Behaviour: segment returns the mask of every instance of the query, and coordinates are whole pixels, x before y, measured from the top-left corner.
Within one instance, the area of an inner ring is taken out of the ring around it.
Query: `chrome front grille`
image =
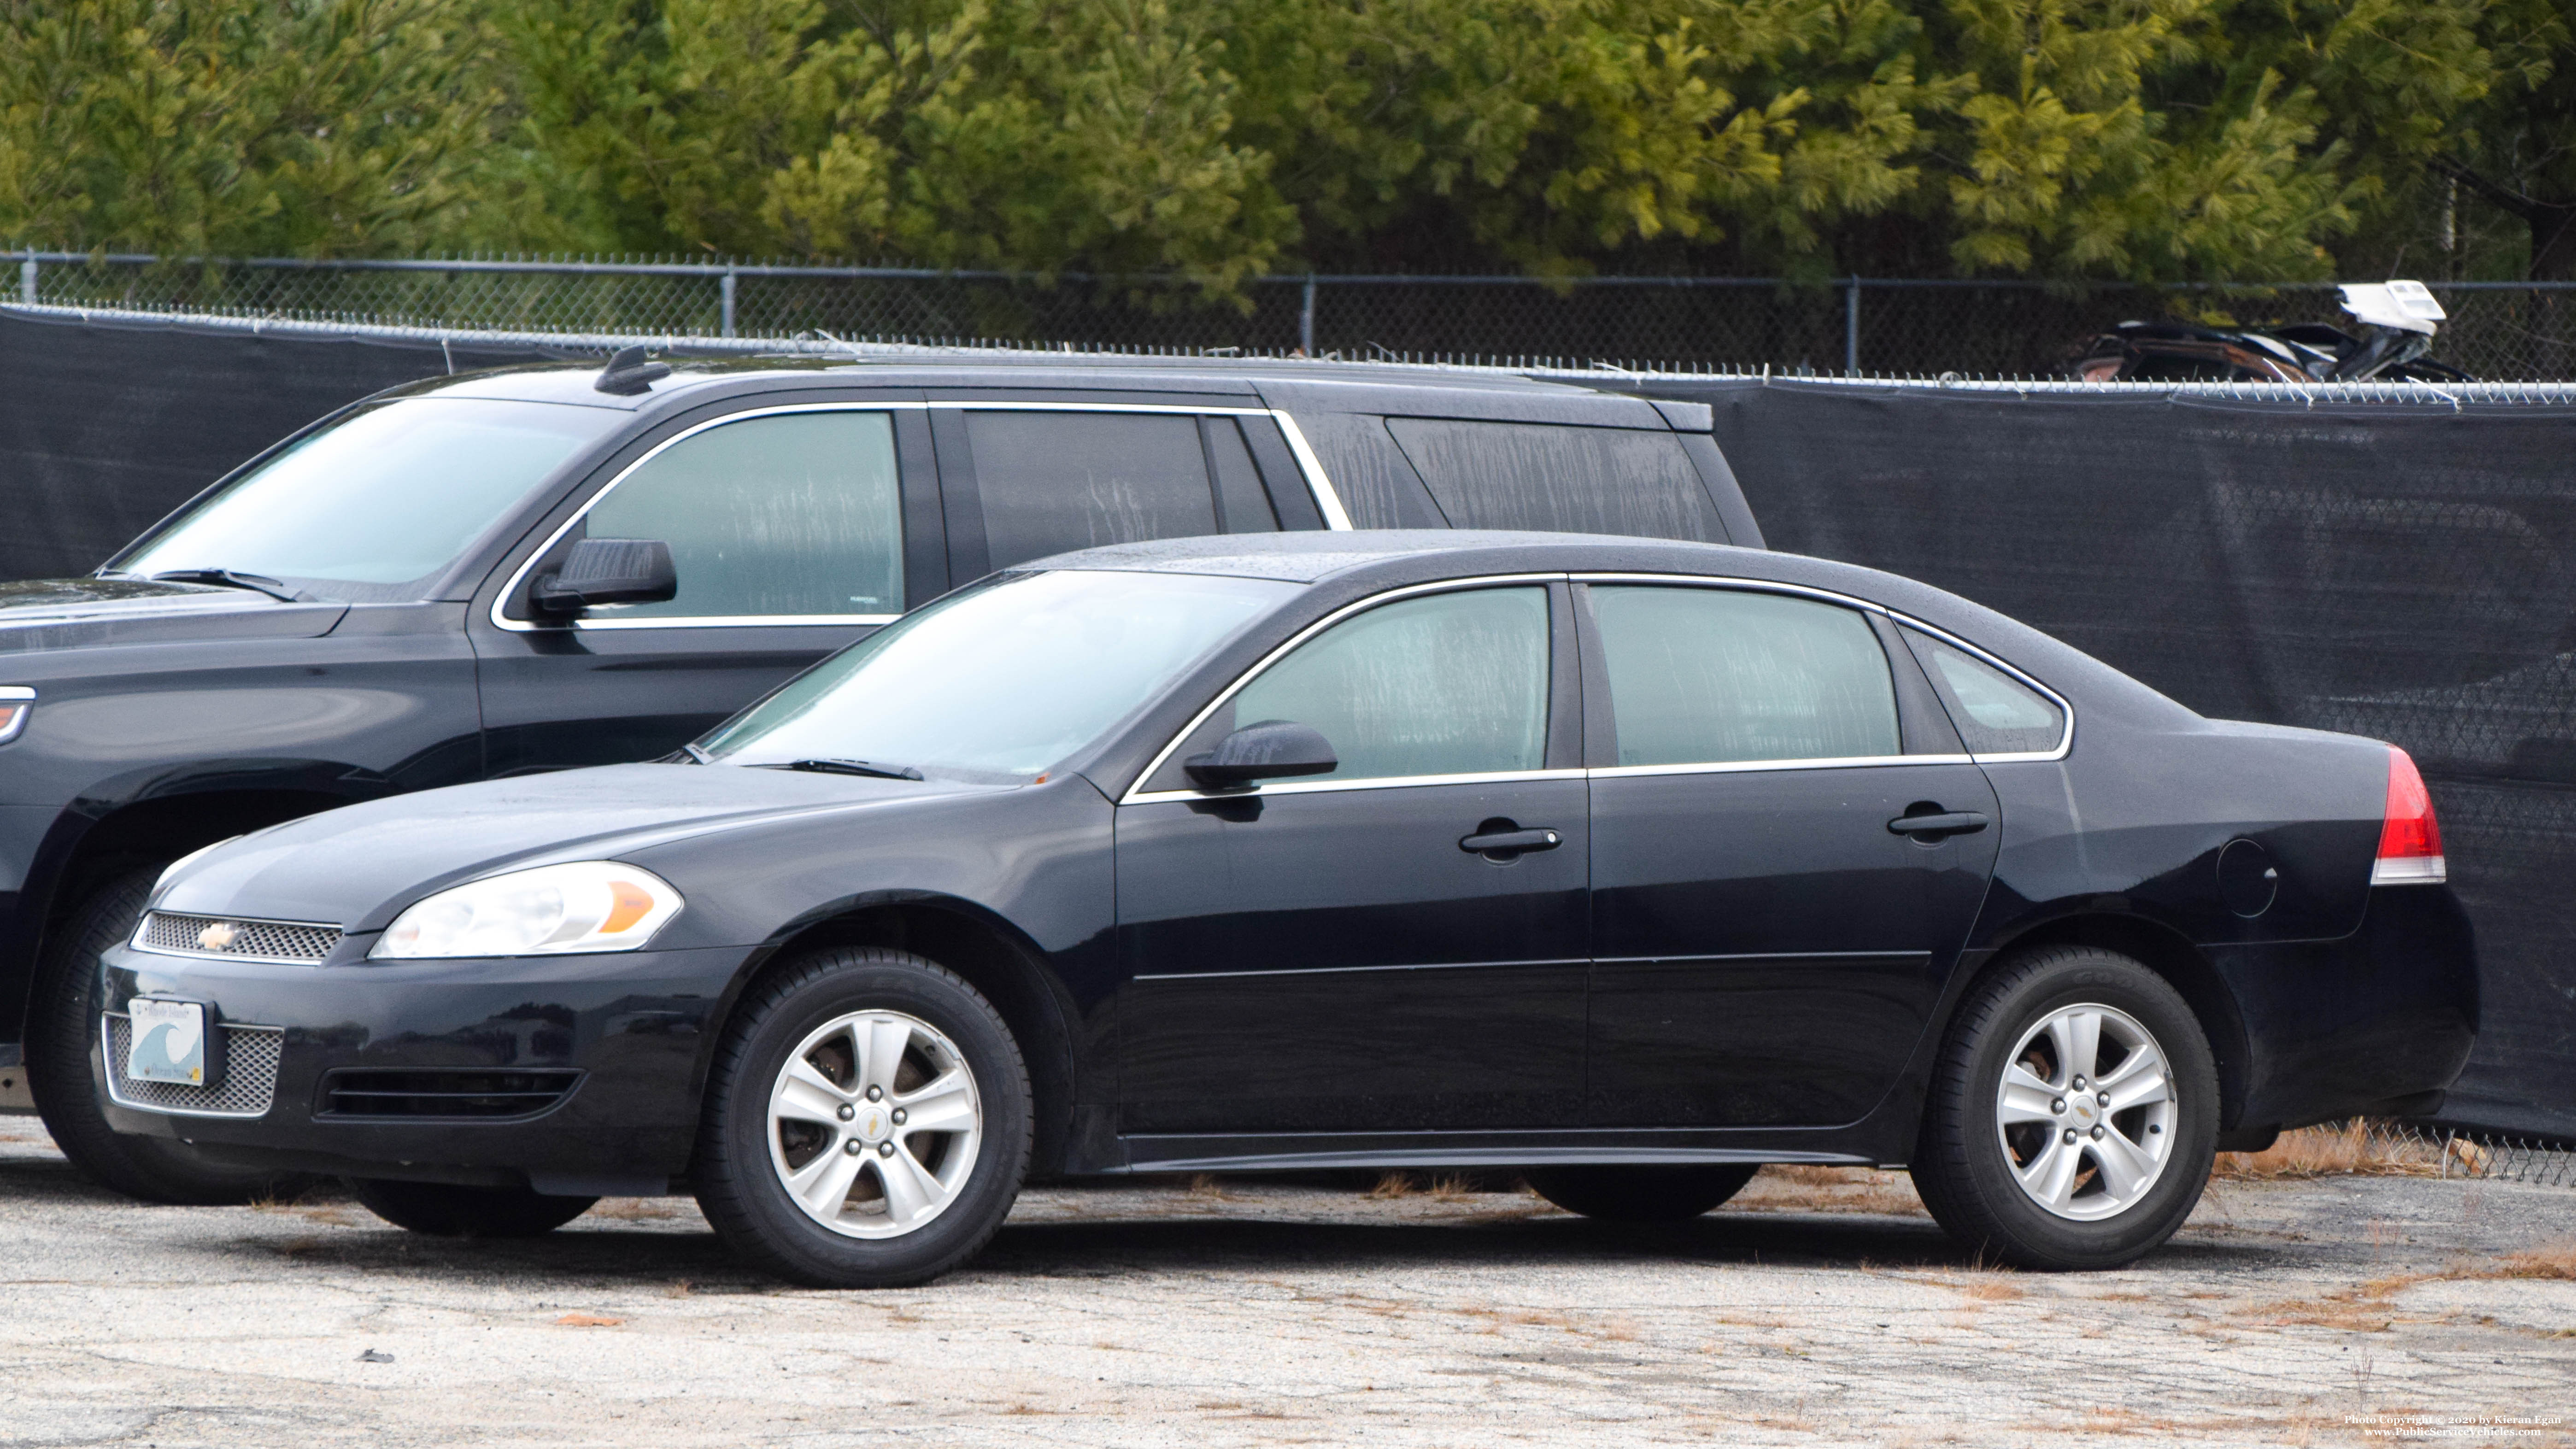
[[[218,1085],[211,1087],[137,1080],[126,1075],[132,1039],[131,1019],[123,1013],[105,1013],[105,1039],[110,1095],[128,1107],[192,1115],[251,1117],[264,1116],[273,1101],[284,1036],[282,1028],[218,1023],[213,1029],[222,1033],[222,1064]]]
[[[343,933],[336,926],[155,912],[147,913],[133,942],[136,949],[168,954],[297,963],[320,962],[338,946]]]

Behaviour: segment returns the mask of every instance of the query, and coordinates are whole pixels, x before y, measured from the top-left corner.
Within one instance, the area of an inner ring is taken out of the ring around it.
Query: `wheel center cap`
[[[2069,1098],[2069,1115],[2077,1125],[2089,1127],[2099,1119],[2099,1108],[2091,1097],[2080,1094],[2071,1094]]]
[[[882,1142],[889,1136],[893,1125],[887,1108],[880,1103],[863,1103],[858,1105],[857,1113],[851,1124],[852,1131],[862,1140],[872,1145]]]

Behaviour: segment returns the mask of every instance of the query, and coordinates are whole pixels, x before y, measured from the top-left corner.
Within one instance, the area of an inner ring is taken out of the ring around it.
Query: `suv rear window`
[[[1725,542],[1728,536],[1680,439],[1667,431],[1390,417],[1387,424],[1451,527],[1555,531]]]

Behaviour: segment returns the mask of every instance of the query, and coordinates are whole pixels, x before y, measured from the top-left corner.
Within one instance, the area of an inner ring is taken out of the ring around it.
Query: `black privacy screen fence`
[[[122,325],[31,320],[22,315],[0,318],[0,580],[83,574],[215,479],[298,428],[375,391],[426,376],[544,359],[535,349],[482,347],[433,339],[388,341],[185,330],[168,324]]]
[[[2576,406],[2262,403],[2175,395],[2059,395],[1745,381],[1647,389],[1716,404],[1718,438],[1772,547],[1874,566],[1936,584],[2052,633],[2208,715],[2356,733],[2397,743],[2414,757],[2435,795],[2452,880],[2475,922],[2483,979],[2482,1041],[2442,1116],[2466,1127],[2576,1137]]]
[[[2490,1131],[2576,1139],[2576,405],[2266,403],[2163,392],[2022,395],[1963,388],[1628,377],[1620,388],[1715,404],[1718,435],[1772,546],[1886,568],[1960,593],[2064,638],[2208,715],[2348,731],[2394,741],[2417,759],[2438,804],[2451,873],[2476,926],[2484,981],[2483,1037],[2444,1117]],[[377,389],[422,376],[575,355],[451,336],[363,340],[18,315],[0,322],[0,579],[81,574],[216,477],[294,429]]]

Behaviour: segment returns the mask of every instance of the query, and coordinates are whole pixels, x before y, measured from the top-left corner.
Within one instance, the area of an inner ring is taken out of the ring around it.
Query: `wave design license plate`
[[[138,998],[128,1004],[132,1029],[126,1075],[133,1080],[203,1087],[206,1083],[207,1069],[205,1008],[201,1003]]]

